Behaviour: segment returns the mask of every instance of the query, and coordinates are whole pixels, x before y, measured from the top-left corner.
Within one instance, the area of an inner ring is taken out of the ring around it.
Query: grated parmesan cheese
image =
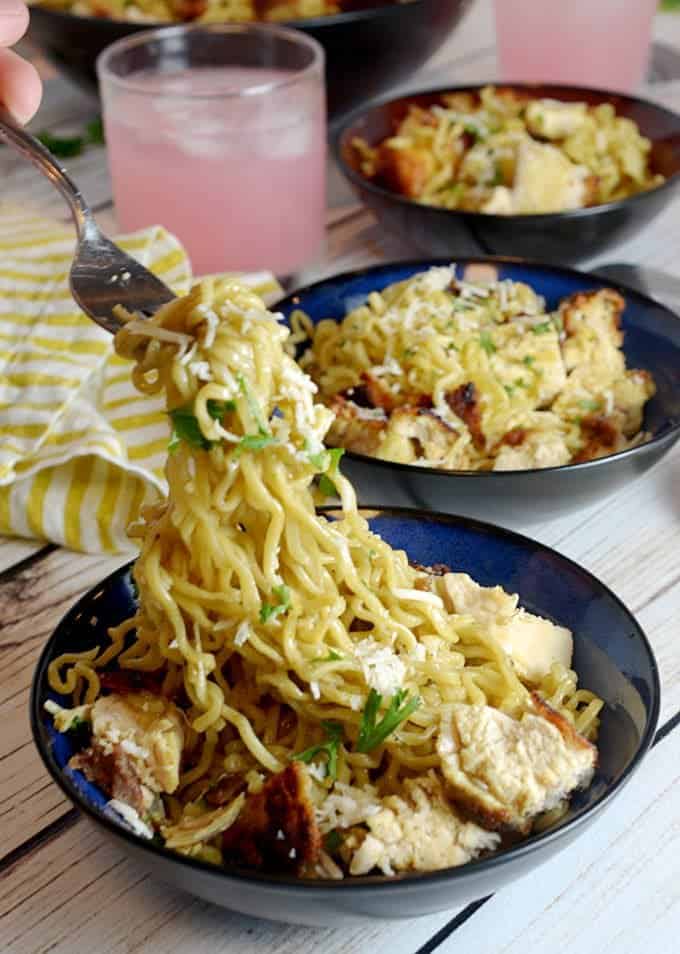
[[[406,667],[400,658],[389,646],[379,643],[371,637],[367,637],[356,644],[355,651],[360,663],[364,677],[368,686],[384,696],[391,696],[401,687],[406,673]]]

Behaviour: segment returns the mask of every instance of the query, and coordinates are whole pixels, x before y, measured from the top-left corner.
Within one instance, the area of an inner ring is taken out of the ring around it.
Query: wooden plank
[[[0,584],[0,724],[3,728],[0,738],[0,819],[0,857],[12,850],[68,809],[67,804],[46,773],[33,746],[28,719],[28,699],[33,670],[46,639],[69,607],[83,593],[128,558],[93,557],[62,550],[56,550]]]
[[[0,537],[0,573],[4,573],[17,564],[40,552],[45,546],[45,542],[2,537]]]

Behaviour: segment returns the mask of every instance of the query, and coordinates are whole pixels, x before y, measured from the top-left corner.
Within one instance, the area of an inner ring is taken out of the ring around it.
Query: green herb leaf
[[[77,731],[82,727],[89,724],[87,721],[76,715],[72,720],[70,724],[67,729],[68,732],[73,732]]]
[[[526,382],[521,378],[519,378],[514,381],[514,386],[518,388],[526,388]]]
[[[318,657],[312,660],[312,664],[316,664],[329,662],[336,661],[340,661],[344,659],[343,655],[339,653],[335,650],[331,649],[326,657]]]
[[[564,324],[562,316],[559,314],[555,314],[552,318],[553,325],[559,334],[564,330]]]
[[[341,846],[344,840],[344,834],[336,828],[327,833],[324,838],[324,848],[327,853],[331,855],[335,854]]]
[[[523,359],[523,363],[530,368],[534,365],[535,361],[535,356],[531,355],[525,355]]]
[[[599,410],[601,406],[600,401],[592,399],[585,399],[578,402],[580,408],[584,410],[593,412]]]
[[[505,383],[504,388],[509,397],[514,393],[515,388],[511,385],[506,384]]]
[[[377,723],[377,718],[383,696],[371,688],[363,713],[359,736],[356,748],[358,752],[366,753],[383,743],[388,736],[397,729],[399,725],[411,715],[420,704],[420,699],[417,695],[409,700],[407,691],[400,689],[391,698],[389,707],[381,720]]]
[[[542,323],[532,326],[531,330],[535,335],[540,335],[548,333],[553,330],[553,325],[551,321],[547,321]]]
[[[481,331],[479,341],[480,345],[485,352],[490,355],[496,352],[496,347],[489,332],[485,331]]]
[[[93,145],[105,145],[105,137],[101,115],[87,124],[86,129],[87,143]]]
[[[288,611],[291,605],[290,594],[290,589],[284,584],[272,587],[272,592],[278,599],[278,604],[263,603],[261,607],[259,617],[261,622],[265,623],[269,620],[275,618],[279,615]]]
[[[296,760],[309,764],[319,753],[323,753],[327,756],[326,771],[326,776],[335,779],[337,775],[337,764],[339,748],[342,741],[343,731],[341,723],[331,720],[324,720],[321,724],[325,733],[325,737],[323,741],[291,757]]]
[[[237,379],[241,392],[245,398],[251,414],[255,421],[260,432],[267,432],[268,430],[262,411],[245,378],[241,374],[237,374]]]
[[[77,156],[82,153],[85,143],[84,138],[80,136],[74,137],[63,137],[55,136],[45,130],[37,134],[37,137],[44,146],[57,158],[69,158]]]
[[[319,479],[318,486],[320,492],[326,497],[331,497],[338,496],[337,488],[331,479],[326,474],[322,474]]]
[[[272,434],[259,432],[260,433],[245,435],[237,444],[234,452],[237,456],[246,451],[250,451],[257,452],[270,445],[277,443],[276,439]]]
[[[490,184],[493,187],[500,186],[504,184],[504,177],[502,169],[499,163],[497,161],[494,168],[494,176]]]
[[[206,404],[208,415],[215,420],[221,420],[226,413],[236,411],[236,404],[233,400],[219,401],[209,398]]]
[[[199,449],[208,450],[215,444],[203,435],[193,409],[193,405],[187,405],[173,409],[169,413],[173,426],[173,430],[168,449],[174,453],[182,440]]]

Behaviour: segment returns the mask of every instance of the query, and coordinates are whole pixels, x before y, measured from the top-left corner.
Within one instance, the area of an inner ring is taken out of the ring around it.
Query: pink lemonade
[[[503,81],[550,82],[597,87],[627,92],[633,92],[643,81],[650,46],[651,22],[659,0],[496,0],[495,7],[499,76]]]
[[[196,275],[232,270],[268,269],[279,275],[288,275],[314,260],[322,249],[325,221],[325,177],[326,169],[325,108],[323,83],[282,82],[296,75],[285,70],[228,66],[204,68],[196,67],[173,73],[138,73],[128,77],[135,85],[135,90],[114,90],[105,99],[104,113],[109,161],[119,225],[125,231],[160,223],[178,237],[188,251]]]

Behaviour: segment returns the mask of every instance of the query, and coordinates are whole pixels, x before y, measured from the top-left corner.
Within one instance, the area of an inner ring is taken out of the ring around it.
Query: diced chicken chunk
[[[616,410],[624,416],[620,427],[627,437],[631,437],[637,433],[642,426],[644,406],[647,400],[654,396],[656,389],[654,382],[648,371],[630,370],[625,373],[624,377],[616,381],[613,386],[613,400]]]
[[[558,663],[568,669],[571,665],[573,650],[573,641],[571,632],[568,628],[556,625],[551,621],[519,609],[507,623],[497,625],[493,630],[493,634],[511,658],[520,676],[531,682],[537,683],[549,673],[553,664]]]
[[[450,797],[490,828],[515,830],[524,833],[528,831],[535,816],[554,808],[574,790],[585,787],[591,782],[597,759],[596,749],[561,716],[534,695],[534,709],[516,720],[496,709],[480,705],[455,705],[443,715],[440,735],[437,746]]]
[[[416,200],[422,195],[435,167],[435,160],[431,151],[426,148],[413,147],[405,148],[397,148],[387,143],[381,145],[379,157],[379,170],[388,187],[400,194]]]
[[[402,871],[430,871],[461,865],[498,846],[501,836],[482,828],[473,822],[462,818],[448,800],[440,783],[431,775],[420,779],[405,781],[403,796],[393,795],[383,798],[380,810],[368,817],[365,823],[368,830],[354,829],[342,845],[342,855],[348,863],[350,875],[364,875],[377,868],[387,875]]]
[[[441,577],[439,593],[445,601],[446,610],[461,615],[471,615],[479,622],[487,624],[510,619],[517,609],[518,598],[516,594],[508,594],[501,586],[489,587],[482,587],[466,573],[448,573]]]
[[[571,452],[567,446],[563,435],[558,431],[545,430],[527,430],[524,441],[513,444],[503,443],[500,448],[494,460],[493,470],[520,470],[552,467],[559,466],[569,463],[571,456]]]
[[[525,116],[526,125],[530,132],[545,139],[554,140],[564,139],[577,131],[583,124],[587,115],[587,104],[582,102],[569,103],[552,99],[531,100],[526,107]]]
[[[607,288],[594,291],[577,293],[562,301],[559,311],[567,338],[562,349],[564,360],[568,370],[587,364],[595,365],[598,369],[599,387],[608,387],[612,380],[621,376],[625,369],[625,359],[621,349],[623,337],[620,327],[621,315],[625,306],[624,300],[618,292]]]
[[[356,453],[374,456],[380,444],[387,422],[387,417],[380,411],[380,416],[367,414],[365,409],[359,407],[354,403],[337,395],[330,406],[336,417],[328,433],[327,440],[331,445],[345,448]]]
[[[321,848],[321,835],[315,817],[314,805],[311,800],[311,782],[306,768],[299,762],[292,762],[282,771],[269,778],[260,791],[247,797],[238,818],[224,833],[222,849],[225,860],[248,867],[273,872],[285,872],[298,873],[306,866],[317,862]]]
[[[481,209],[484,213],[514,214],[546,213],[579,208],[585,206],[588,196],[588,184],[589,172],[586,167],[574,164],[557,148],[549,144],[538,143],[526,137],[521,139],[518,146],[513,187],[510,191],[500,192],[505,187],[497,186]]]
[[[93,705],[91,712],[93,743],[106,753],[117,745],[128,755],[141,781],[153,791],[173,793],[179,784],[180,763],[184,742],[183,718],[180,711],[172,702],[145,692],[138,692],[122,696],[114,694],[100,697]]]
[[[400,407],[391,413],[383,438],[376,455],[380,458],[405,463],[413,463],[423,459],[434,465],[455,469],[464,465],[466,458],[467,441],[463,438],[461,433],[452,427],[436,414],[428,409],[408,407]]]
[[[532,682],[536,682],[549,672],[554,663],[560,663],[567,668],[571,666],[573,643],[570,631],[543,618],[532,614],[518,607],[518,596],[509,594],[499,586],[483,587],[464,573],[448,573],[439,580],[439,590],[449,611],[472,616],[477,621],[496,639],[511,658],[520,676]]]

